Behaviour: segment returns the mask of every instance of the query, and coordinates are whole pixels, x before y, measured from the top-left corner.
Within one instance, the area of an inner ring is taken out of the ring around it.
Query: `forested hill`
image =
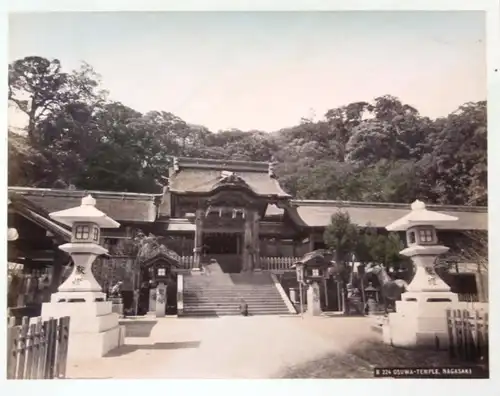
[[[166,111],[153,111],[143,114],[120,103],[110,101],[101,87],[99,77],[89,65],[84,64],[79,71],[66,72],[58,61],[37,57],[26,57],[9,65],[9,102],[27,115],[29,123],[23,136],[9,129],[9,185],[40,187],[91,189],[151,193],[160,192],[171,156],[180,156],[277,162],[276,170],[283,187],[296,198],[392,202],[412,202],[416,197],[427,202],[463,205],[487,205],[487,147],[486,102],[466,103],[449,116],[434,120],[421,116],[417,109],[390,95],[349,104],[329,110],[320,121],[303,120],[296,126],[278,131],[243,131],[235,129],[215,132],[201,126],[193,125]]]

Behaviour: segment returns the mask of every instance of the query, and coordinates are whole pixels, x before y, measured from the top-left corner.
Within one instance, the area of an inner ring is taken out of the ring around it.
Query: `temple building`
[[[49,218],[48,213],[80,205],[81,198],[90,194],[98,201],[96,207],[121,224],[119,229],[103,230],[102,243],[110,250],[110,257],[103,258],[97,272],[112,268],[111,272],[96,274],[102,283],[112,283],[120,272],[118,267],[132,266],[134,259],[119,249],[120,243],[131,238],[137,230],[162,237],[165,245],[180,256],[181,271],[198,271],[205,261],[216,260],[224,273],[231,274],[268,271],[277,274],[287,272],[295,259],[313,250],[324,248],[323,233],[333,214],[340,210],[349,213],[352,222],[362,227],[369,226],[381,229],[406,214],[410,209],[410,204],[374,203],[310,200],[296,200],[284,191],[274,173],[273,163],[186,158],[174,158],[162,194],[146,194],[119,192],[64,190],[17,187],[9,187],[9,226],[17,229],[19,236],[15,241],[9,242],[9,262],[22,263],[27,271],[53,267],[52,272],[61,273],[68,260],[56,247],[70,237],[69,230]],[[487,207],[468,207],[428,205],[428,208],[458,217],[449,230],[440,230],[446,245],[465,231],[488,231]],[[466,264],[456,272],[471,273]],[[129,288],[135,288],[134,280],[128,280]],[[57,287],[55,279],[49,288],[53,290]]]

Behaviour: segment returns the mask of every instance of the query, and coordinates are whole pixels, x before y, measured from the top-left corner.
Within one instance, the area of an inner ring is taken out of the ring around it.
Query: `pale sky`
[[[328,109],[357,101],[367,101],[384,94],[394,95],[431,117],[445,116],[467,101],[486,100],[486,69],[485,18],[482,12],[448,12],[280,12],[116,13],[58,13],[16,14],[10,16],[9,61],[32,55],[60,59],[65,70],[76,69],[81,61],[86,61],[101,75],[105,88],[110,91],[110,99],[118,101],[139,111],[162,110],[174,113],[190,123],[204,125],[214,131],[231,128],[272,131],[297,124],[302,117],[314,114],[320,119]],[[11,117],[11,123],[19,125],[21,119],[18,115]]]

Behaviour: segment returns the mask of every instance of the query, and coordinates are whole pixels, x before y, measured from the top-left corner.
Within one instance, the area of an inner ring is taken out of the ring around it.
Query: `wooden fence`
[[[65,317],[43,321],[39,316],[31,325],[28,317],[23,317],[21,325],[16,325],[15,318],[11,317],[8,322],[7,345],[7,379],[44,379],[65,378],[66,370],[68,347],[70,317]]]
[[[447,318],[449,338],[449,348],[450,356],[460,360],[472,362],[488,362],[489,338],[489,321],[488,312],[484,310],[447,309]]]
[[[477,293],[458,293],[458,297],[459,301],[464,302],[479,302],[479,297]]]

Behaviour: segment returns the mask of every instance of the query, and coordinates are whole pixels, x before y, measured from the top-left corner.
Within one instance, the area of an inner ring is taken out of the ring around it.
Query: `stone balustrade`
[[[275,271],[293,270],[291,268],[293,264],[300,260],[300,257],[260,257],[260,261],[262,270]]]
[[[267,271],[281,271],[292,270],[291,267],[293,264],[300,260],[300,257],[260,257],[260,266],[262,270]],[[180,260],[181,268],[186,269],[192,269],[194,266],[194,256],[180,256]]]

